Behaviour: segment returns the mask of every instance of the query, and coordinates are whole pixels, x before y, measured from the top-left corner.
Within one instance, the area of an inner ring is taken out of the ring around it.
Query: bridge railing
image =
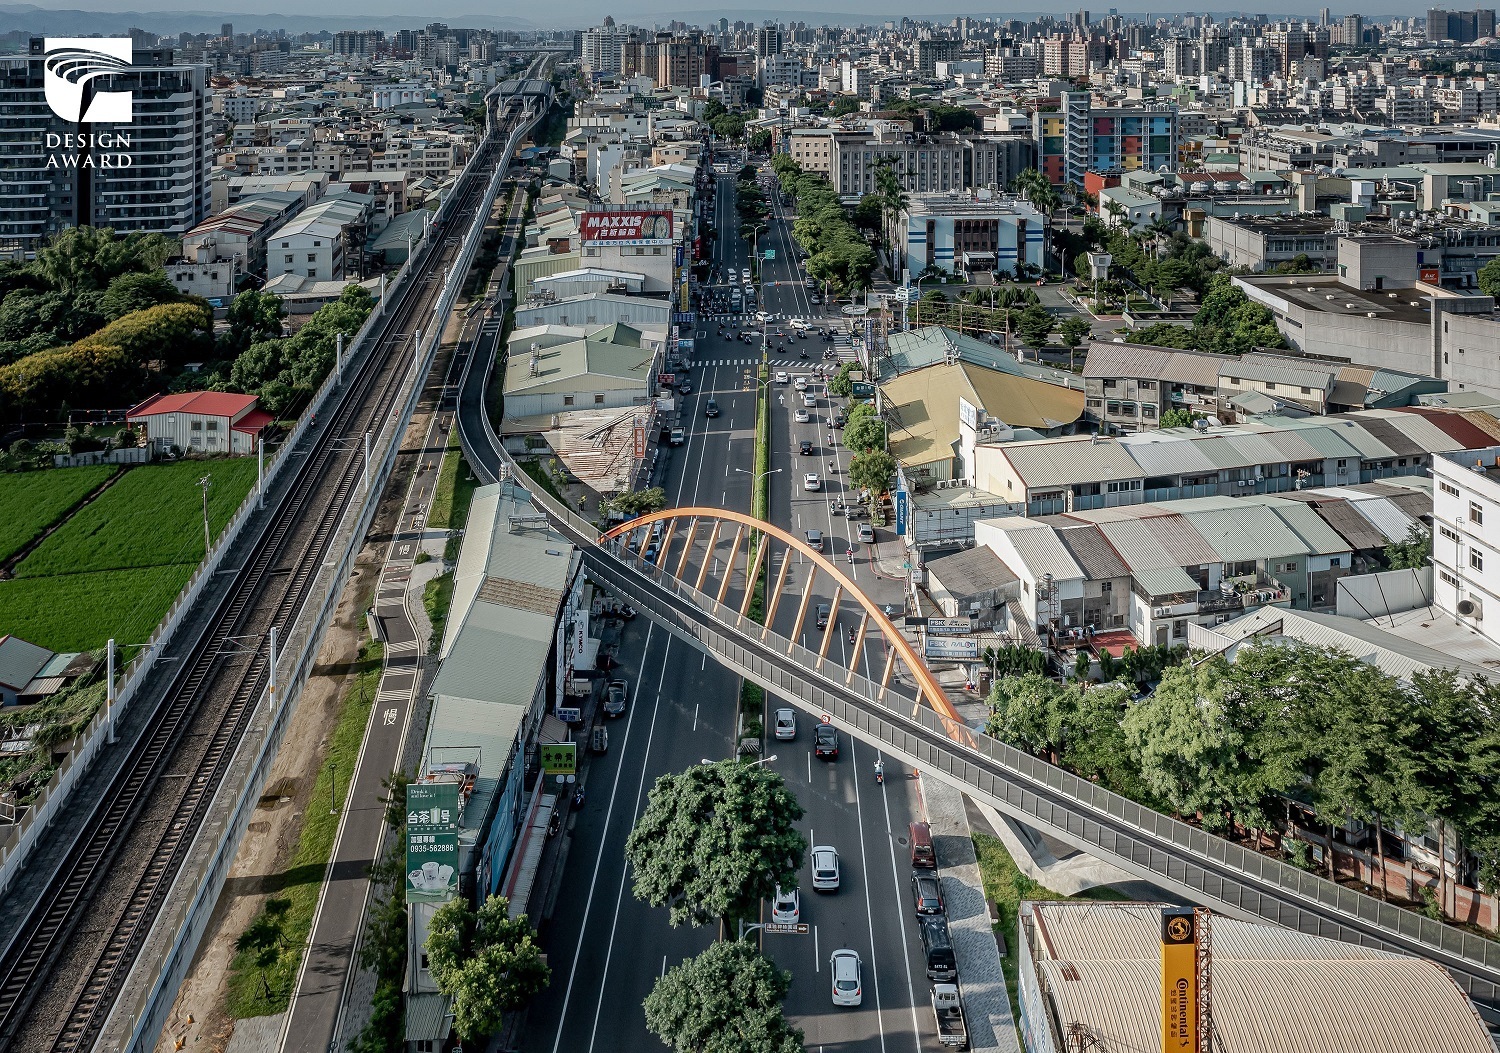
[[[761,644],[758,625],[749,633],[733,626],[734,611],[722,622],[708,613],[721,608],[714,599],[666,573],[643,571],[600,548],[588,560],[589,575],[657,617],[665,616],[679,635],[709,648],[774,692],[831,714],[833,718],[950,776],[954,781],[1002,801],[1012,812],[1065,835],[1068,841],[1123,861],[1131,870],[1192,891],[1243,915],[1306,930],[1315,920],[1295,903],[1265,895],[1263,890],[1277,890],[1338,915],[1361,921],[1489,971],[1500,971],[1500,943],[1368,896],[1155,811],[979,732],[967,742],[954,741],[945,718],[900,691],[890,691],[881,702],[879,684],[857,673],[846,687],[844,669],[830,659],[823,665],[812,651],[774,636]],[[648,583],[681,602],[663,610],[641,585]],[[1222,871],[1198,865],[1192,858],[1208,860],[1244,879],[1225,882]]]

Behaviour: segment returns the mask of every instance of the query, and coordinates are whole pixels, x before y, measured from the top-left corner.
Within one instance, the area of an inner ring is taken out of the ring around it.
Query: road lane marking
[[[628,870],[628,864],[622,871],[606,953],[602,980],[599,987],[598,998],[589,1045],[589,1053],[593,1053],[609,974],[609,970]],[[631,812],[632,826],[635,816],[639,814],[649,763],[650,748],[653,742],[670,650],[671,639],[668,635],[662,658],[662,669],[659,679],[656,700],[653,706],[651,728],[642,758],[640,779],[634,806]],[[610,806],[613,815],[613,795]]]
[[[567,1012],[582,950],[587,933],[587,925],[600,869],[605,853],[601,850],[595,863],[583,914],[578,943],[570,970],[559,1020],[557,1033],[552,1053],[559,1053],[563,1029],[568,1020]],[[608,832],[608,818],[615,815],[615,801],[624,767],[623,758],[627,750],[634,716],[639,707],[631,706],[621,747],[622,761],[617,768],[611,792],[609,809],[604,832],[601,836],[601,848]],[[648,654],[654,629],[654,622],[648,625],[648,635],[643,655]]]
[[[882,1053],[886,1047],[878,974],[878,961],[874,944],[875,929],[873,919],[865,838],[862,822],[862,804],[860,791],[859,766],[855,739],[851,736],[850,752],[855,793],[856,815],[859,836],[867,916],[867,924],[870,935],[871,972],[873,977],[876,1006],[876,1017]]]
[[[906,964],[906,975],[911,1012],[914,1043],[915,1049],[921,1053],[921,1028],[917,1012],[917,1007],[911,973],[911,959],[905,925],[898,926],[901,936],[903,958]],[[891,869],[895,902],[899,913],[901,909],[902,892],[899,879],[899,870],[896,852],[896,839],[891,820],[889,797],[882,784],[881,796],[884,806],[887,833],[891,856]]]

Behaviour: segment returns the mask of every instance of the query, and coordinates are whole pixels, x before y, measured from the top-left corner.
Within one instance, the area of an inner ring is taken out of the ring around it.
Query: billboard
[[[407,836],[406,868],[408,877],[406,888],[407,900],[445,901],[458,893],[458,826],[459,786],[455,781],[410,783],[406,788]]]
[[[907,532],[907,523],[909,511],[909,496],[906,490],[902,489],[895,492],[895,508],[896,524],[895,529],[898,536],[904,537]]]
[[[673,240],[673,214],[671,210],[625,210],[602,212],[585,212],[581,225],[581,240],[584,245],[611,245],[630,246],[671,244]]]
[[[924,641],[924,657],[949,660],[962,659],[976,659],[978,655],[978,641],[972,638],[959,638],[928,635]]]
[[[939,635],[961,635],[970,633],[972,629],[972,621],[969,617],[953,618],[934,617],[927,620],[928,633]]]
[[[1161,1050],[1165,1053],[1183,1053],[1198,1049],[1196,916],[1192,908],[1164,908],[1161,913]]]

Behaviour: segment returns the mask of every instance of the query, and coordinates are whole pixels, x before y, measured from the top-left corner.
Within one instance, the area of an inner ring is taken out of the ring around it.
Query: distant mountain
[[[181,33],[217,33],[224,22],[232,22],[237,32],[284,30],[292,34],[353,29],[379,29],[390,30],[417,28],[433,19],[444,20],[445,16],[437,11],[399,15],[341,14],[297,15],[205,10],[201,7],[194,11],[102,11],[46,9],[30,5],[0,4],[0,33],[23,32],[46,36],[124,35],[131,27],[162,35]],[[453,15],[447,17],[448,24],[470,28],[487,28],[524,31],[538,29],[535,22],[511,16],[479,14]]]

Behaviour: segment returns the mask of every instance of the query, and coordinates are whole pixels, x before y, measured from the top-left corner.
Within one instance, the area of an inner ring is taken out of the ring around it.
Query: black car
[[[715,399],[708,399],[705,408],[705,416],[711,418],[717,417],[720,411]]]
[[[833,421],[833,426],[837,428],[843,428],[847,422],[847,414],[841,409],[836,412]]]
[[[799,455],[810,455],[814,452],[812,442],[809,440],[802,440],[799,445]]]
[[[914,872],[911,877],[911,885],[915,911],[918,916],[929,915],[942,915],[945,911],[939,879],[936,875],[930,872]]]
[[[835,728],[828,724],[819,723],[815,729],[815,756],[822,758],[837,759],[839,752],[839,743],[838,734]]]

